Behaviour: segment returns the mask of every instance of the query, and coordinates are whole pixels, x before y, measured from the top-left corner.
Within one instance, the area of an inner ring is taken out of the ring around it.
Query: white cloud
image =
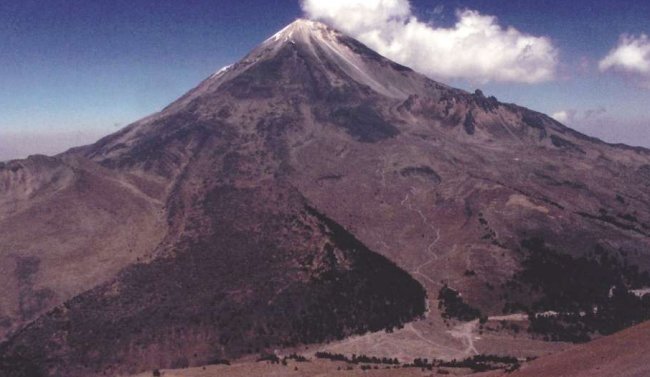
[[[559,122],[565,124],[571,124],[573,119],[574,119],[576,112],[577,111],[570,109],[572,110],[563,110],[556,112],[552,114],[552,118],[553,118]]]
[[[606,115],[607,111],[604,107],[601,106],[596,108],[579,111],[575,109],[567,109],[555,112],[550,116],[559,122],[569,126],[572,126],[588,124],[601,120]]]
[[[588,135],[596,137],[611,143],[623,143],[629,145],[650,148],[650,129],[648,119],[641,117],[601,114],[590,118],[580,118],[574,123],[569,125],[573,128]]]
[[[451,28],[440,27],[419,21],[413,14],[408,0],[302,0],[302,8],[309,18],[321,20],[358,39],[381,54],[399,63],[409,66],[418,71],[438,79],[464,79],[484,83],[490,81],[536,83],[551,80],[555,77],[558,60],[558,51],[547,37],[529,35],[511,27],[503,28],[495,17],[470,10],[457,11],[457,23]]]
[[[614,70],[616,71],[630,73],[641,76],[643,85],[650,87],[650,38],[645,34],[641,34],[640,36],[622,35],[619,40],[618,45],[611,50],[606,57],[600,61],[599,65],[600,71]]]
[[[562,110],[553,114],[552,117],[562,123],[578,131],[611,143],[623,143],[629,145],[650,148],[650,121],[644,116],[638,116],[615,114],[611,114],[603,107],[595,107],[597,108],[583,110],[571,109]]]

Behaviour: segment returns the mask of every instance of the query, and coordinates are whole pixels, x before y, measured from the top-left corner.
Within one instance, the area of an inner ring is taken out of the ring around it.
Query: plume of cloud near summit
[[[548,37],[528,35],[512,27],[505,28],[498,24],[497,18],[471,10],[457,11],[457,23],[451,28],[440,27],[419,21],[414,15],[408,0],[302,0],[301,5],[304,12],[310,18],[323,21],[361,41],[390,59],[437,79],[462,79],[483,83],[493,81],[503,82],[536,83],[553,80],[558,66],[558,51]]]

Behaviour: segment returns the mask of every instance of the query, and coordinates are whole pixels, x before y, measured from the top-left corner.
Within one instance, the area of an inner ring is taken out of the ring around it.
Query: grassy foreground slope
[[[647,348],[647,343],[650,338],[650,322],[645,322],[639,325],[632,327],[610,336],[601,338],[589,343],[571,348],[565,351],[541,358],[523,366],[520,371],[508,375],[512,377],[540,377],[553,376],[560,377],[564,376],[579,377],[607,377],[611,376],[626,377],[633,377],[650,376],[650,355]]]

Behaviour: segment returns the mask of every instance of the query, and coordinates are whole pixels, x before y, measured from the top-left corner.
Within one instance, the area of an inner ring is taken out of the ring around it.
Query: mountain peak
[[[335,33],[334,30],[323,23],[316,21],[301,18],[294,21],[268,39],[267,42],[288,41],[296,42],[297,41],[303,41],[309,38],[310,35],[321,35],[324,33]]]
[[[579,341],[649,318],[650,305],[635,294],[650,284],[650,151],[609,146],[573,131],[545,115],[483,95],[446,87],[386,58],[352,38],[318,22],[298,19],[230,66],[214,74],[165,109],[93,144],[53,158],[37,157],[0,167],[0,377],[98,377],[205,364],[309,346],[320,352],[364,353],[363,343],[339,339],[356,334],[387,344],[374,357],[463,359],[493,349],[510,349],[512,358],[542,355],[552,347],[542,339]],[[531,316],[527,330],[513,338],[514,323],[490,329],[489,340],[468,348],[462,341],[478,335],[478,317],[526,318],[531,311],[563,313],[559,316]],[[447,345],[443,350],[426,346],[428,338]],[[558,290],[558,281],[576,289]],[[599,308],[583,317],[581,309]]]

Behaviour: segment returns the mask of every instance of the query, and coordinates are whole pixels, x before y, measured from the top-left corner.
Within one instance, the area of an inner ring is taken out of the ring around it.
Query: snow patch
[[[295,39],[300,39],[303,41],[309,39],[309,35],[315,32],[328,32],[329,28],[325,25],[319,22],[303,19],[298,19],[281,30],[266,40],[265,42],[291,41],[295,41]]]
[[[212,77],[210,78],[214,78],[219,76],[223,74],[232,68],[233,65],[232,64],[223,67],[210,76]]]

